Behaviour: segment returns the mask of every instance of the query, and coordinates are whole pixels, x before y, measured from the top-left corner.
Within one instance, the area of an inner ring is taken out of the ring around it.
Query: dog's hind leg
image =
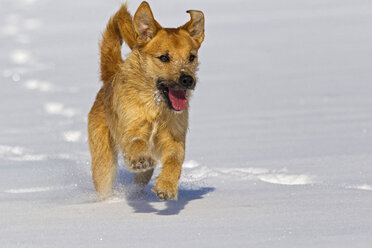
[[[89,144],[92,160],[92,174],[95,188],[101,199],[107,198],[112,193],[112,185],[116,175],[117,153],[108,128],[102,101],[98,94],[96,101],[89,114],[88,127]]]
[[[151,169],[144,172],[140,172],[135,174],[135,176],[134,180],[136,184],[141,186],[143,187],[147,185],[151,178],[153,174],[154,170],[155,169]]]

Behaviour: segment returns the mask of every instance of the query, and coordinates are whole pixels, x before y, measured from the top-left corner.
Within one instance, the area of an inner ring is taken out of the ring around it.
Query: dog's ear
[[[190,36],[198,42],[200,47],[200,45],[204,39],[204,15],[202,11],[194,10],[185,11],[190,14],[191,18],[191,20],[181,27],[189,32]]]
[[[153,14],[149,5],[146,1],[143,1],[135,13],[133,22],[134,28],[135,31],[138,44],[141,45],[151,40],[161,28],[161,27],[156,21],[153,16]]]

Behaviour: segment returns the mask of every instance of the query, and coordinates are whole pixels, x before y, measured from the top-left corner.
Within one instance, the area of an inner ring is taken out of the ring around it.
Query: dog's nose
[[[187,88],[193,88],[194,82],[194,80],[192,76],[186,74],[182,74],[179,79],[179,83],[183,86]]]

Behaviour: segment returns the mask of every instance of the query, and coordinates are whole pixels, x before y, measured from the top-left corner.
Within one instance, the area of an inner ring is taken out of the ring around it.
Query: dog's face
[[[162,29],[157,34],[142,51],[146,57],[146,74],[153,78],[151,80],[156,87],[162,98],[167,104],[170,109],[174,111],[183,111],[187,104],[187,91],[195,88],[196,82],[196,78],[195,74],[198,62],[197,54],[198,50],[197,44],[194,43],[187,31],[181,29],[179,30]]]
[[[143,64],[146,76],[153,85],[155,90],[158,94],[158,97],[166,103],[170,110],[178,112],[182,112],[187,106],[187,98],[189,91],[194,89],[196,84],[196,78],[195,74],[198,64],[198,50],[204,38],[204,16],[202,12],[198,11],[188,11],[191,16],[191,20],[184,25],[178,28],[162,28],[154,19],[150,8],[146,2],[143,2],[137,11],[134,17],[134,25],[140,52],[144,62]]]

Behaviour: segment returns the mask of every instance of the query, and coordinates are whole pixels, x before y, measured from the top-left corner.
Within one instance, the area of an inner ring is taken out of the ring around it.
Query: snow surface
[[[201,62],[198,85],[191,104],[191,121],[187,144],[187,156],[180,182],[179,201],[160,202],[151,192],[152,180],[142,197],[133,195],[132,177],[121,162],[113,197],[104,202],[97,202],[91,179],[90,160],[86,138],[87,115],[100,85],[98,71],[98,41],[108,19],[119,7],[119,0],[98,1],[0,0],[0,100],[0,247],[372,247],[372,2],[368,0],[322,0],[316,1],[294,0],[171,1],[159,0],[150,2],[157,20],[164,26],[179,26],[188,20],[187,9],[202,9],[206,17],[206,38],[199,55]],[[131,0],[129,6],[133,12],[140,2]]]

